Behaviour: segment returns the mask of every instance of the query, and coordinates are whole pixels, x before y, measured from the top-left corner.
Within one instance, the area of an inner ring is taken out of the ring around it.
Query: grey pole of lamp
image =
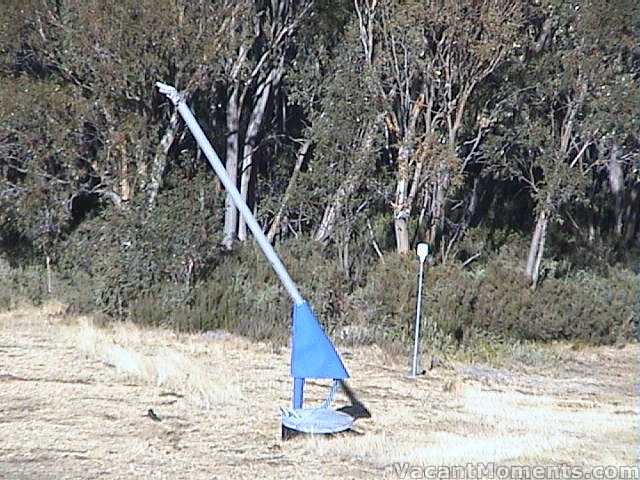
[[[257,242],[296,305],[303,304],[304,300],[280,259],[263,232],[249,208],[235,185],[229,177],[224,166],[200,127],[183,97],[174,87],[158,82],[155,84],[161,93],[168,97],[177,108],[192,134],[227,191],[231,195],[232,199]]]
[[[420,243],[417,247],[417,252],[420,262],[418,282],[418,289],[416,307],[415,336],[414,341],[413,358],[411,376],[416,378],[418,365],[418,355],[420,335],[421,313],[422,293],[424,266],[424,264],[429,252],[428,244],[424,243]]]
[[[246,203],[235,185],[229,177],[224,166],[199,125],[185,101],[184,97],[172,86],[157,81],[156,85],[161,93],[171,100],[178,110],[198,144],[235,204],[258,244],[296,305],[304,304],[303,298],[274,249],[266,237]],[[304,379],[300,378],[294,378],[293,408],[301,408],[303,391]]]

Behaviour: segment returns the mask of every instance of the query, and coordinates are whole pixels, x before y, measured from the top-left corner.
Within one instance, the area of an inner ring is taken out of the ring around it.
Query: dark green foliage
[[[225,257],[214,273],[193,291],[194,299],[191,308],[182,312],[184,324],[189,321],[191,328],[207,330],[221,329],[259,340],[271,340],[275,342],[284,343],[289,331],[290,302],[287,301],[286,292],[281,288],[270,269],[254,249],[247,247]]]
[[[412,334],[415,307],[417,263],[412,255],[395,255],[427,240],[435,251],[425,277],[425,339],[463,348],[507,338],[542,340],[579,339],[600,344],[620,341],[640,335],[640,281],[630,273],[640,260],[640,53],[640,8],[635,0],[596,1],[444,0],[438,2],[338,0],[309,2],[232,0],[6,1],[0,23],[0,253],[12,266],[0,270],[0,308],[12,308],[22,301],[38,304],[46,299],[45,259],[52,261],[55,294],[75,313],[99,312],[107,317],[186,330],[228,330],[253,338],[285,343],[289,331],[290,301],[251,239],[229,251],[220,247],[225,195],[182,122],[170,122],[174,108],[152,87],[160,79],[184,89],[195,114],[223,160],[236,116],[240,160],[254,156],[246,197],[265,231],[277,222],[276,247],[328,332],[341,338],[346,328],[360,329],[356,341],[404,345]],[[257,100],[267,87],[271,89],[261,110]],[[238,112],[229,107],[235,90]]]
[[[91,304],[105,313],[120,317],[127,316],[128,309],[138,302],[154,298],[157,311],[168,311],[191,301],[192,285],[208,275],[217,258],[219,236],[207,227],[219,220],[221,197],[210,190],[210,176],[204,174],[188,179],[169,179],[167,191],[151,216],[141,205],[132,205],[129,209],[116,212],[110,211],[84,223],[66,240],[59,266],[70,285],[77,284],[79,278],[86,279],[81,288],[92,290],[83,294],[78,308],[82,310]],[[190,189],[169,188],[172,181],[189,181]]]
[[[427,270],[423,303],[426,323],[435,325],[445,335],[464,340],[476,332],[487,331],[499,336],[525,340],[582,340],[598,344],[629,340],[633,338],[638,319],[634,307],[638,293],[636,280],[632,272],[621,269],[611,269],[601,277],[584,271],[560,278],[548,278],[535,292],[523,281],[518,261],[514,261],[509,248],[504,248],[501,253],[473,271],[465,270],[458,265],[435,266]],[[370,273],[364,288],[356,291],[351,297],[349,317],[354,322],[383,330],[387,338],[406,338],[412,334],[415,306],[417,262],[392,256]]]
[[[223,329],[258,339],[270,339],[282,342],[289,336],[291,303],[271,268],[255,245],[248,245],[223,257],[211,275],[194,289],[192,305],[187,313],[192,327],[206,330]],[[293,240],[280,252],[293,277],[299,280],[302,292],[312,305],[319,319],[328,332],[332,332],[342,319],[347,302],[348,284],[333,260],[324,258],[307,239],[298,241]]]
[[[370,330],[373,338],[379,341],[398,341],[404,339],[411,330],[411,320],[414,314],[416,290],[416,275],[415,264],[409,258],[395,255],[388,255],[384,263],[380,262],[369,272],[363,286],[355,291],[351,297],[348,312],[350,323],[357,325],[364,325]]]
[[[10,310],[18,307],[23,304],[40,305],[44,302],[47,297],[46,271],[42,268],[31,266],[15,268],[11,268],[0,258],[0,311]]]
[[[563,279],[547,279],[535,293],[522,280],[518,272],[506,269],[498,265],[490,265],[479,283],[473,308],[472,325],[482,330],[487,330],[520,339],[545,341],[558,339],[581,340],[596,343],[612,343],[631,339],[634,319],[632,308],[636,287],[630,272],[611,272],[609,277],[596,277],[585,272]]]

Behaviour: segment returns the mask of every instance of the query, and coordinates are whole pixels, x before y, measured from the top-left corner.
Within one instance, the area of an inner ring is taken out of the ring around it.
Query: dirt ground
[[[350,384],[373,413],[372,419],[356,421],[356,432],[332,438],[307,438],[284,442],[280,441],[279,409],[289,404],[291,383],[288,373],[288,352],[218,332],[200,335],[179,335],[163,330],[141,330],[129,325],[99,329],[88,319],[66,319],[55,305],[0,314],[0,479],[142,478],[161,479],[286,478],[428,478],[416,476],[427,465],[462,465],[480,462],[502,466],[566,464],[585,468],[636,465],[638,450],[636,387],[638,376],[638,346],[572,349],[564,344],[551,347],[542,364],[494,368],[485,365],[445,362],[417,380],[407,378],[407,361],[374,348],[340,349],[352,379]],[[311,382],[306,393],[308,405],[320,402],[327,389]],[[162,419],[158,423],[145,415],[150,407]]]

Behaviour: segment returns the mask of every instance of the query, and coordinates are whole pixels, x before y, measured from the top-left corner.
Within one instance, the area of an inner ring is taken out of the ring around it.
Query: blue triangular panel
[[[316,319],[308,304],[306,302],[293,306],[293,323],[291,369],[291,376],[295,378],[319,378],[344,379],[349,377],[343,364],[333,345]]]

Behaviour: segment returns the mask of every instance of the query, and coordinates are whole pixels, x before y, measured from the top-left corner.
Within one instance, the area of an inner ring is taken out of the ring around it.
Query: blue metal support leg
[[[294,378],[293,395],[293,400],[292,405],[294,409],[298,409],[302,408],[303,402],[304,378]]]

